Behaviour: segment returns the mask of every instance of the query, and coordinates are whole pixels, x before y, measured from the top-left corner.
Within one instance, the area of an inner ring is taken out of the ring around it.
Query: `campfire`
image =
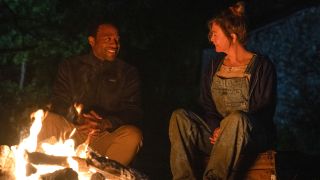
[[[45,112],[43,110],[39,110],[32,115],[33,122],[30,131],[29,136],[21,141],[19,145],[12,146],[0,145],[0,179],[13,179],[20,180],[31,179],[29,180],[38,179],[48,180],[59,179],[67,179],[74,180],[78,179],[82,180],[119,179],[126,180],[137,179],[147,179],[147,177],[132,168],[126,167],[120,164],[119,163],[101,155],[91,149],[88,145],[88,141],[76,147],[74,142],[71,138],[63,141],[52,137],[39,145],[37,141],[37,137],[42,127],[42,121],[45,116]],[[72,138],[72,132],[70,136]]]

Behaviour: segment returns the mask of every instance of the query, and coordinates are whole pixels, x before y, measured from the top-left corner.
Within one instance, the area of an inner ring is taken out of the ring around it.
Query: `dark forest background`
[[[0,0],[0,144],[16,145],[30,124],[29,116],[31,112],[48,104],[52,85],[59,63],[66,58],[88,52],[89,48],[86,31],[89,24],[96,19],[103,17],[113,18],[119,25],[121,32],[121,46],[120,57],[138,68],[142,81],[142,93],[145,116],[142,122],[142,128],[144,132],[144,146],[133,165],[152,179],[170,179],[169,158],[168,122],[172,111],[180,107],[192,107],[196,104],[199,93],[199,83],[201,71],[214,52],[207,38],[207,21],[221,10],[227,7],[236,1],[204,0],[200,1],[190,0],[99,0],[91,1],[83,0],[73,1],[51,0]],[[282,179],[298,179],[304,177],[319,177],[312,162],[319,161],[320,151],[320,49],[320,4],[318,0],[303,1],[299,0],[246,0],[249,32],[248,49],[267,55],[276,64],[278,75],[278,104],[275,120],[278,130],[277,148],[279,160],[279,174]]]

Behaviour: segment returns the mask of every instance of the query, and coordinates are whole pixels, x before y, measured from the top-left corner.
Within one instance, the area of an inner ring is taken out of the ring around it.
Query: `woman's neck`
[[[228,66],[240,66],[248,64],[252,58],[254,54],[251,52],[245,49],[242,45],[238,44],[231,47],[230,48],[224,60],[224,64]]]

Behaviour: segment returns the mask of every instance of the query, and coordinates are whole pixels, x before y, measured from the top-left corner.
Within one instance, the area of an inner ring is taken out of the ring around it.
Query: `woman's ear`
[[[232,42],[235,43],[238,41],[238,38],[236,34],[235,33],[231,33]]]

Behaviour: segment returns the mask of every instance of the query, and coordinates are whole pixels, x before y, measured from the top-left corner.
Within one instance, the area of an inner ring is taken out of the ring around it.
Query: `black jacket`
[[[268,133],[275,134],[275,126],[273,121],[273,117],[275,113],[276,103],[277,86],[276,77],[276,71],[274,66],[270,60],[258,54],[254,63],[253,69],[249,85],[249,107],[248,116],[266,129]],[[222,120],[222,116],[217,110],[211,94],[211,87],[212,79],[221,61],[223,60],[224,56],[223,54],[219,54],[216,58],[211,61],[210,65],[202,77],[201,92],[200,100],[204,111],[202,115],[204,119],[212,130],[219,127],[220,121]]]
[[[52,104],[51,111],[61,115],[72,121],[70,114],[72,111],[74,103],[80,103],[84,104],[84,112],[87,111],[94,110],[103,117],[109,119],[113,126],[113,130],[124,124],[132,124],[137,125],[138,121],[142,119],[142,114],[140,98],[140,82],[137,70],[133,67],[118,58],[112,62],[98,60],[91,52],[90,54],[76,57],[66,60],[60,64],[52,95]]]

